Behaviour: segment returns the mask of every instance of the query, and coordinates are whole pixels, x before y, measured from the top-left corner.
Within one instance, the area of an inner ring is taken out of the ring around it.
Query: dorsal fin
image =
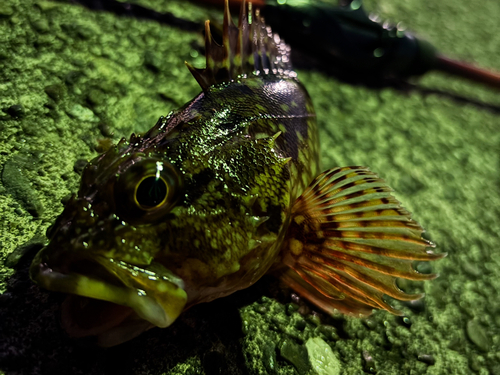
[[[270,75],[281,77],[296,77],[296,73],[292,70],[290,62],[290,48],[278,35],[273,33],[270,27],[266,25],[264,20],[260,15],[259,9],[253,9],[252,4],[242,0],[238,27],[233,23],[229,9],[228,0],[225,0],[223,31],[223,45],[219,46],[212,37],[210,29],[210,21],[205,21],[205,43],[206,65],[204,69],[195,68],[186,62],[187,66],[204,91],[211,86],[219,83],[230,82],[237,79],[251,76]]]

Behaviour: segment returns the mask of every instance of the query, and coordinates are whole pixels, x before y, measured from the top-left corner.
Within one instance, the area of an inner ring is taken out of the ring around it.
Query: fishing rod
[[[439,52],[431,43],[419,38],[402,27],[401,23],[395,24],[383,22],[376,16],[370,15],[364,10],[361,0],[341,1],[339,5],[333,5],[332,1],[320,0],[254,0],[253,5],[261,9],[263,15],[274,30],[289,43],[293,48],[314,59],[328,71],[347,80],[366,82],[388,79],[406,79],[413,76],[420,76],[430,71],[439,71],[464,78],[500,89],[500,74],[477,67],[469,63],[452,59]],[[225,0],[195,0],[199,2],[213,4],[223,4]],[[239,7],[241,0],[229,0],[233,7]]]

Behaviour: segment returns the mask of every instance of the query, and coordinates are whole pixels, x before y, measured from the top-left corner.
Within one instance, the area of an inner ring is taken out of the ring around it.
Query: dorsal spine
[[[252,4],[242,0],[238,27],[233,23],[229,9],[228,0],[225,3],[223,26],[223,45],[219,46],[212,37],[210,27],[210,21],[205,21],[205,43],[206,65],[204,69],[195,68],[186,62],[187,66],[204,91],[206,91],[215,84],[229,82],[239,79],[252,76],[272,75],[278,77],[295,78],[296,74],[292,69],[290,61],[290,48],[277,34],[273,33],[270,27],[266,25],[264,20],[260,15],[259,9],[253,9]]]

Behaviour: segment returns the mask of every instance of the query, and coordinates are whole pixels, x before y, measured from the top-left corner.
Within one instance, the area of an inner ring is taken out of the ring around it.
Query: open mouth
[[[70,294],[66,298],[62,305],[61,320],[62,326],[69,336],[77,338],[95,336],[98,345],[104,347],[108,347],[120,344],[129,340],[137,336],[148,329],[154,327],[151,323],[139,317],[132,308],[116,304],[111,302]]]
[[[118,263],[108,259],[79,260],[61,269],[51,268],[37,256],[33,262],[30,270],[31,278],[43,288],[50,290],[69,294],[62,307],[62,325],[72,337],[97,336],[100,346],[111,346],[130,339],[153,326],[164,327],[171,325],[182,311],[187,299],[182,280],[174,277],[159,276],[150,271],[138,272],[140,268],[132,266],[127,267],[123,262]]]
[[[159,327],[166,327],[173,322],[167,315],[163,308],[153,299],[146,295],[144,291],[130,288],[123,286],[118,286],[102,280],[93,278],[80,274],[65,274],[54,271],[42,262],[39,266],[38,276],[35,279],[40,285],[46,289],[59,292],[77,295],[110,302],[119,305],[131,307],[140,317]]]

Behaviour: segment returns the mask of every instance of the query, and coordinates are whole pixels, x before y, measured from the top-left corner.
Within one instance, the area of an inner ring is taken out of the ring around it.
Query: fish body
[[[431,260],[441,257],[425,250],[433,244],[420,238],[422,229],[391,195],[385,183],[365,167],[338,168],[319,174],[319,152],[315,113],[310,98],[290,66],[288,46],[265,25],[258,12],[243,4],[238,28],[233,24],[226,4],[222,46],[215,45],[206,24],[207,67],[199,70],[187,65],[204,91],[180,109],[163,118],[146,134],[121,140],[117,145],[90,162],[85,169],[77,196],[73,197],[48,233],[49,244],[36,255],[30,270],[32,279],[47,289],[70,294],[63,306],[63,325],[71,336],[96,336],[100,345],[109,346],[123,342],[154,326],[167,327],[186,309],[196,304],[222,297],[249,286],[270,271],[325,311],[368,314],[376,307],[398,313],[381,298],[384,293],[402,299],[416,299],[421,295],[406,295],[395,287],[394,278],[430,279],[435,275],[420,275],[411,268],[411,260]]]

